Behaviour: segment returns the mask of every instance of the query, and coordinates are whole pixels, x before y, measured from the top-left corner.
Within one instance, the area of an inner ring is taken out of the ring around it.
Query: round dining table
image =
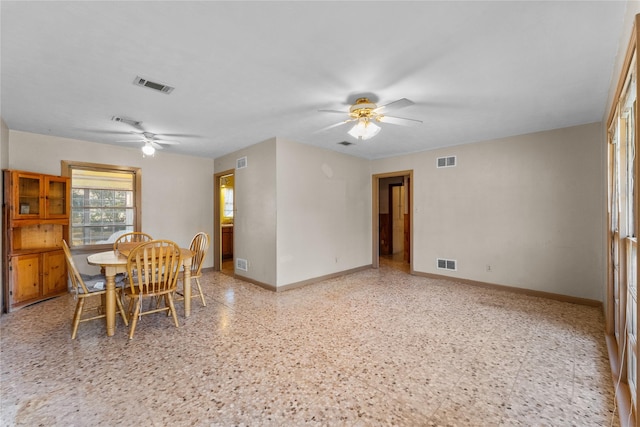
[[[107,336],[112,336],[115,334],[116,302],[116,295],[115,276],[119,273],[125,272],[127,267],[127,256],[132,248],[124,248],[118,251],[113,250],[92,254],[87,257],[88,264],[103,267],[105,272],[106,282],[105,307],[106,329]],[[184,316],[189,318],[191,310],[191,274],[190,270],[192,259],[194,253],[190,249],[180,248],[182,258],[183,274],[184,300]]]

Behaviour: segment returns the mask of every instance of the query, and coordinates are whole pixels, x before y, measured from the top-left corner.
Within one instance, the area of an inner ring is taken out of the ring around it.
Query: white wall
[[[376,174],[410,169],[414,169],[413,244],[413,267],[415,271],[436,274],[597,300],[603,300],[602,282],[604,275],[604,246],[602,238],[604,194],[601,125],[596,123],[586,125],[419,153],[372,162],[372,173]],[[458,166],[452,168],[436,169],[436,157],[457,155]],[[454,272],[436,269],[437,257],[458,260],[458,270]],[[491,265],[491,272],[486,271],[486,265]]]
[[[157,238],[166,238],[174,241],[182,246],[188,246],[193,235],[200,231],[205,231],[213,237],[213,159],[178,155],[157,151],[154,157],[143,158],[139,148],[129,148],[10,130],[9,135],[9,153],[8,168],[57,175],[61,175],[61,161],[65,160],[140,167],[142,171],[142,230]],[[213,266],[212,250],[203,264],[205,268]],[[78,268],[86,263],[78,261]]]
[[[234,218],[234,259],[240,258],[248,261],[248,271],[242,271],[236,270],[235,273],[273,287],[277,287],[276,244],[276,139],[271,139],[219,158],[215,160],[215,170],[221,172],[235,168],[236,160],[242,157],[247,157],[247,167],[235,170],[234,175],[234,207],[236,211]]]
[[[278,286],[283,286],[371,264],[371,177],[368,160],[285,140],[277,139],[277,244]]]

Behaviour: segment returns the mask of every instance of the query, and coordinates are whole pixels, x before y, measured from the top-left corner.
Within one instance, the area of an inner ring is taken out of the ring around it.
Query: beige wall
[[[371,264],[371,180],[368,160],[289,141],[278,139],[277,150],[277,244],[278,286],[283,286]]]
[[[371,264],[371,193],[369,161],[282,139],[272,139],[222,157],[215,160],[215,171],[233,170],[237,158],[247,156],[247,168],[235,170],[235,192],[236,216],[234,220],[234,257],[248,260],[249,270],[245,272],[236,270],[238,274],[276,288]]]
[[[603,301],[604,243],[602,236],[604,195],[601,124],[586,125],[425,152],[371,162],[373,174],[414,169],[414,202],[413,269],[418,271]],[[436,258],[456,259],[459,269],[454,272],[436,269]],[[436,157],[457,155],[457,167],[436,169]]]
[[[220,172],[236,168],[236,160],[243,157],[247,157],[247,167],[235,170],[234,175],[234,206],[236,210],[234,220],[234,259],[240,258],[248,261],[248,271],[235,270],[237,274],[273,287],[277,287],[276,244],[276,144],[275,138],[254,145],[219,158],[215,160],[215,170]]]
[[[603,237],[605,192],[601,125],[592,124],[431,151],[372,162],[285,140],[273,139],[215,160],[215,170],[234,169],[237,157],[248,156],[248,167],[236,174],[236,200],[237,204],[235,255],[249,260],[249,272],[241,273],[257,281],[279,287],[371,264],[371,174],[414,170],[414,236],[413,269],[419,271],[602,301],[604,273],[604,242]],[[454,168],[436,169],[436,157],[456,154],[459,164]],[[458,270],[450,273],[436,268],[437,257],[458,260]]]
[[[154,157],[143,158],[139,148],[130,148],[10,130],[9,135],[9,153],[8,168],[57,175],[61,175],[61,160],[88,162],[142,167],[142,230],[158,238],[165,238],[175,241],[182,246],[187,246],[195,233],[205,231],[212,236],[213,229],[213,159],[178,155],[157,151]],[[210,252],[203,267],[211,267],[214,261]],[[86,268],[84,260],[78,262],[78,268]]]

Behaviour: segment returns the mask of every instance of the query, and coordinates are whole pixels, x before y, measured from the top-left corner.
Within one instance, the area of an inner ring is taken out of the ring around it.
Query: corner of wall
[[[0,115],[0,168],[4,169],[8,168],[9,161],[8,157],[9,139],[9,129],[4,121]]]

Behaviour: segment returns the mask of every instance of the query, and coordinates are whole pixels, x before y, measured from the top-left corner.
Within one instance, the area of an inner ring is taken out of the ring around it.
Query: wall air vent
[[[246,156],[236,160],[236,169],[242,169],[247,167],[247,158]]]
[[[457,269],[457,261],[455,260],[442,259],[438,258],[437,261],[437,268],[439,269],[443,269],[452,271],[456,271]]]
[[[353,145],[353,143],[348,141],[343,141],[338,143],[339,145],[348,146]]]
[[[248,261],[244,259],[237,258],[236,261],[236,269],[239,270],[244,271],[248,271]]]
[[[437,158],[437,166],[438,168],[451,167],[455,167],[456,165],[456,156],[449,156],[447,157],[443,157]]]
[[[159,83],[150,81],[150,80],[137,76],[134,81],[134,84],[152,89],[167,94],[171,93],[175,88]]]

